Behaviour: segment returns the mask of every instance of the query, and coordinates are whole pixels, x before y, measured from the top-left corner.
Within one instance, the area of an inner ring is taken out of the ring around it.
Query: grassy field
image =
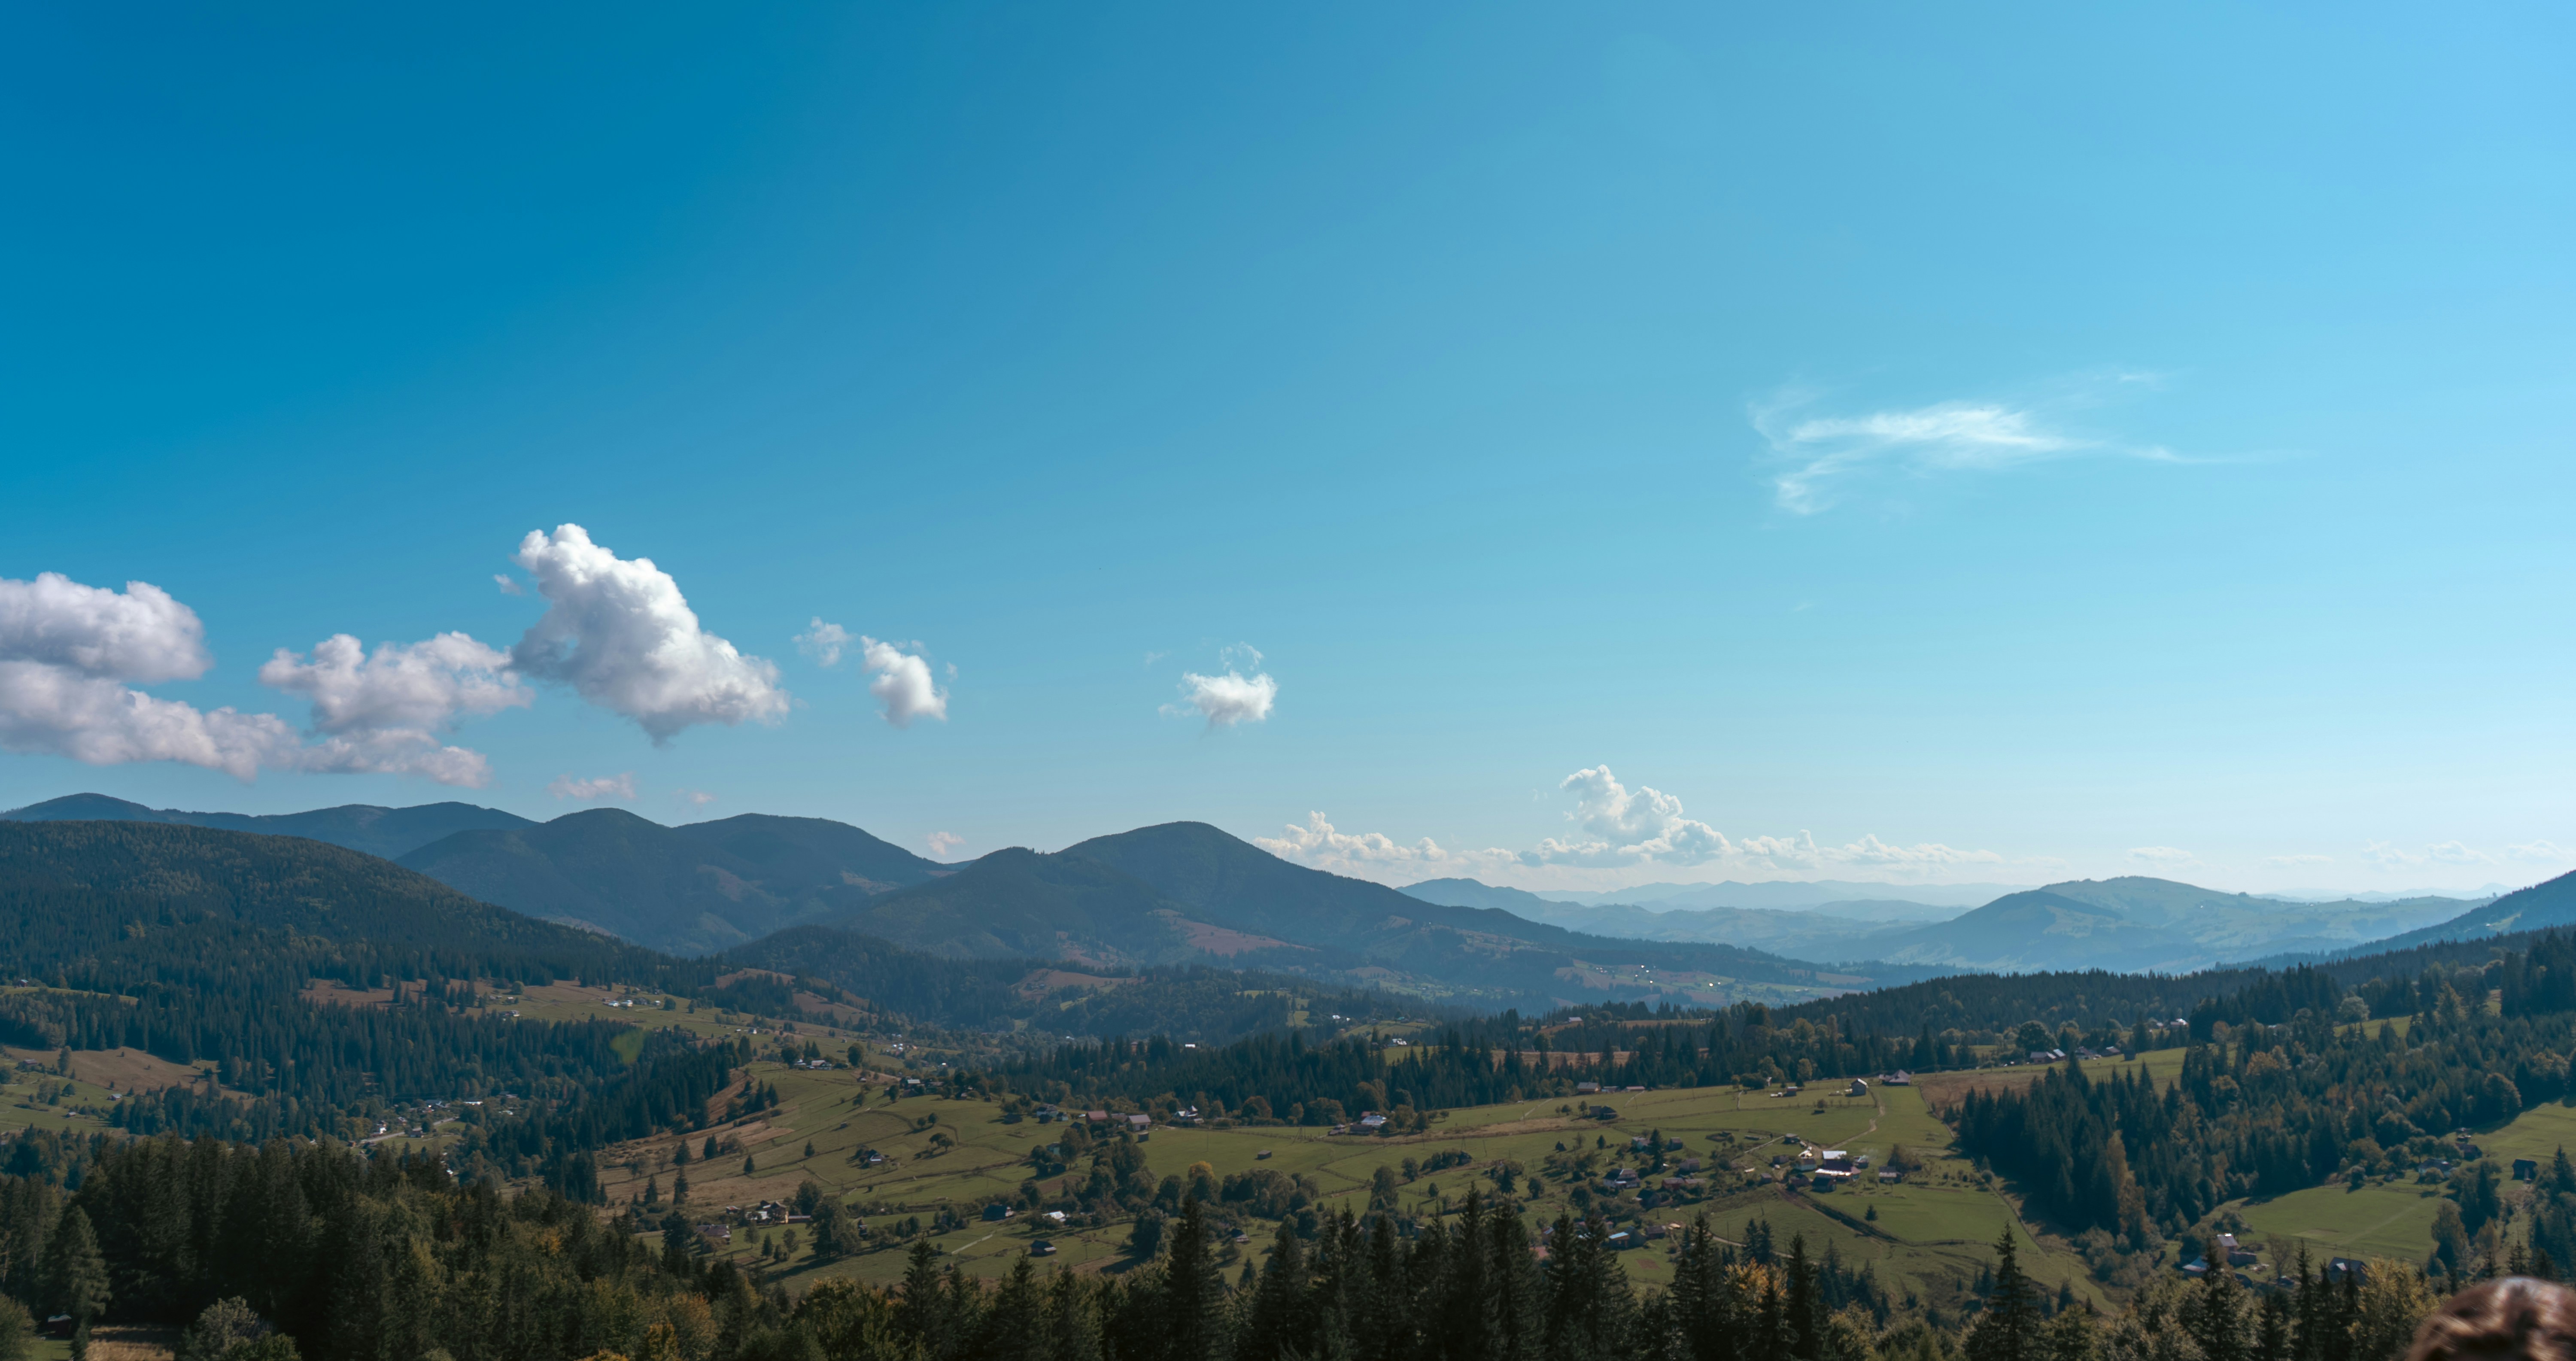
[[[1425,1134],[1398,1138],[1334,1136],[1315,1128],[1156,1129],[1140,1148],[1157,1180],[1204,1161],[1220,1177],[1258,1167],[1312,1179],[1329,1208],[1363,1209],[1373,1171],[1455,1149],[1472,1161],[1409,1182],[1400,1193],[1416,1214],[1451,1212],[1472,1185],[1492,1189],[1484,1174],[1506,1160],[1531,1173],[1588,1154],[1591,1174],[1638,1164],[1628,1153],[1628,1138],[1657,1131],[1709,1165],[1767,1172],[1772,1155],[1796,1152],[1783,1135],[1884,1160],[1901,1143],[1928,1164],[1904,1185],[1851,1187],[1828,1196],[1726,1177],[1705,1199],[1646,1211],[1649,1222],[1686,1222],[1706,1212],[1720,1235],[1738,1242],[1755,1217],[1768,1218],[1780,1243],[1804,1233],[1813,1252],[1832,1248],[1853,1264],[1870,1263],[1892,1293],[1945,1296],[1976,1274],[2005,1225],[2013,1225],[2031,1271],[2051,1293],[2062,1279],[2087,1298],[2104,1299],[2077,1262],[2034,1241],[2005,1198],[1947,1153],[1950,1136],[1915,1088],[1880,1088],[1867,1097],[1783,1098],[1726,1087],[1607,1094],[1615,1120],[1578,1119],[1554,1100],[1451,1111]],[[1060,1250],[1050,1262],[1084,1269],[1123,1270],[1129,1222],[1060,1228],[1024,1215],[996,1224],[979,1219],[984,1205],[1017,1197],[1031,1148],[1061,1139],[1063,1126],[1007,1122],[994,1102],[918,1097],[886,1102],[882,1083],[846,1069],[810,1072],[762,1062],[751,1077],[778,1086],[782,1104],[759,1119],[718,1133],[741,1144],[710,1163],[700,1156],[705,1133],[692,1139],[690,1206],[697,1217],[792,1196],[809,1179],[882,1229],[916,1215],[928,1224],[943,1206],[967,1218],[967,1226],[933,1236],[938,1246],[973,1276],[996,1277],[1043,1236]],[[673,1181],[671,1138],[612,1149],[602,1160],[603,1189],[620,1205],[652,1178],[666,1195]],[[803,1245],[776,1277],[797,1290],[826,1275],[850,1275],[885,1284],[902,1273],[905,1245],[886,1236],[879,1248],[818,1266]],[[1519,1183],[1525,1212],[1536,1223],[1572,1209],[1568,1178]],[[1623,1258],[1641,1287],[1669,1281],[1668,1243]],[[1246,1221],[1254,1241],[1222,1250],[1230,1270],[1267,1247],[1271,1225]],[[728,1254],[749,1264],[771,1230],[737,1230]],[[891,1159],[873,1170],[852,1161],[865,1147]]]

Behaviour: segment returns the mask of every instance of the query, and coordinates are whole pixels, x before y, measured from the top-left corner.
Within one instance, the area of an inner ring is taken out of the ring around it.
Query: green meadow
[[[2088,1298],[2105,1299],[2074,1258],[2034,1240],[2004,1196],[1949,1152],[1950,1133],[1931,1113],[1919,1088],[1876,1088],[1869,1095],[1785,1098],[1721,1087],[1614,1093],[1587,1099],[1614,1107],[1616,1118],[1599,1121],[1554,1100],[1449,1111],[1422,1134],[1396,1138],[1338,1135],[1307,1127],[1156,1128],[1139,1148],[1156,1180],[1205,1162],[1219,1178],[1258,1167],[1312,1180],[1327,1208],[1363,1209],[1375,1170],[1454,1151],[1469,1159],[1401,1186],[1406,1210],[1422,1217],[1453,1212],[1472,1186],[1491,1194],[1495,1167],[1518,1164],[1517,1196],[1533,1226],[1574,1210],[1571,1159],[1596,1176],[1615,1166],[1637,1167],[1628,1140],[1652,1133],[1678,1141],[1714,1175],[1707,1194],[1643,1212],[1645,1223],[1686,1223],[1705,1213],[1720,1236],[1739,1243],[1751,1222],[1766,1218],[1783,1247],[1793,1234],[1873,1269],[1893,1295],[1945,1295],[1976,1276],[1998,1235],[2012,1225],[2028,1266],[2052,1293],[2061,1280]],[[968,1221],[932,1240],[972,1276],[997,1277],[1043,1237],[1058,1249],[1050,1264],[1109,1271],[1126,1269],[1129,1221],[1062,1229],[1024,1213],[997,1224],[980,1220],[985,1205],[1017,1199],[1033,1148],[1062,1138],[1063,1125],[1008,1121],[994,1101],[916,1097],[887,1102],[882,1081],[864,1083],[849,1069],[811,1071],[760,1062],[750,1076],[779,1088],[780,1107],[723,1133],[741,1141],[742,1151],[687,1164],[695,1212],[788,1199],[809,1179],[881,1230],[916,1215],[928,1225],[944,1206]],[[1797,1151],[1784,1137],[1869,1156],[1877,1167],[1900,1144],[1924,1165],[1903,1184],[1882,1187],[1872,1176],[1829,1194],[1786,1188],[1766,1178],[1772,1157]],[[907,1243],[882,1233],[868,1251],[817,1264],[807,1242],[765,1274],[797,1290],[824,1276],[849,1275],[884,1284],[901,1275]],[[611,1150],[601,1158],[603,1188],[620,1205],[645,1186],[628,1164],[640,1159],[668,1193],[668,1138]],[[1670,1281],[1669,1240],[1629,1253],[1622,1260],[1641,1287]],[[1245,1221],[1252,1241],[1220,1248],[1230,1270],[1267,1249],[1272,1225]],[[750,1266],[774,1230],[738,1230],[726,1253]],[[870,1147],[891,1161],[871,1170],[853,1159]]]

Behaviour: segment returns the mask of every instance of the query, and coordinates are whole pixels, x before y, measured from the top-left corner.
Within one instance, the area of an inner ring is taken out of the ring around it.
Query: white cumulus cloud
[[[793,638],[799,652],[826,668],[835,667],[857,637],[836,624],[827,623],[819,617],[812,618],[808,631]]]
[[[718,796],[710,791],[682,789],[678,793],[678,797],[695,807],[704,807],[718,801]]]
[[[1281,858],[1334,872],[1365,873],[1389,867],[1442,865],[1460,862],[1510,858],[1508,852],[1454,853],[1443,849],[1427,836],[1411,844],[1399,843],[1380,833],[1346,833],[1336,830],[1324,812],[1314,811],[1304,825],[1288,824],[1282,837],[1253,837],[1256,845]]]
[[[935,685],[930,667],[923,656],[903,652],[894,644],[861,635],[863,666],[876,677],[869,684],[870,693],[884,704],[883,717],[895,727],[908,727],[917,717],[946,721],[948,692]]]
[[[41,573],[33,582],[0,579],[0,750],[65,756],[94,765],[168,760],[224,771],[248,782],[261,767],[295,763],[298,740],[291,727],[273,715],[239,713],[229,707],[203,712],[188,704],[150,696],[131,685],[197,678],[212,666],[201,622],[193,611],[150,583],[129,582],[124,592],[82,585],[56,573]]]
[[[2127,854],[2132,859],[2160,866],[2179,866],[2193,863],[2197,860],[2193,852],[2169,846],[2147,846],[2130,849]]]
[[[1997,852],[1958,848],[1939,843],[1891,844],[1871,834],[1841,845],[1820,845],[1809,831],[1790,836],[1755,835],[1733,840],[1703,821],[1690,818],[1679,798],[1649,786],[1626,787],[1606,765],[1577,771],[1558,786],[1576,794],[1576,808],[1567,816],[1581,829],[1578,837],[1544,839],[1536,850],[1518,853],[1521,864],[1609,868],[1655,863],[1681,865],[1723,864],[1774,870],[1856,866],[1919,873],[1956,865],[2005,863]]]
[[[1578,806],[1569,816],[1584,834],[1575,839],[1546,838],[1537,851],[1522,853],[1523,863],[1595,866],[1622,865],[1650,861],[1678,864],[1698,864],[1735,854],[1733,843],[1706,823],[1688,818],[1679,798],[1647,786],[1627,789],[1606,765],[1576,771],[1562,780],[1558,788],[1575,792]]]
[[[2514,859],[2547,863],[2557,863],[2576,858],[2576,852],[2544,839],[2539,839],[2532,842],[2510,845],[2506,849],[2506,853]]]
[[[514,559],[534,580],[549,609],[511,652],[516,669],[536,678],[570,684],[586,701],[633,719],[659,743],[692,725],[778,721],[791,705],[772,662],[740,653],[729,641],[703,629],[672,577],[646,559],[620,559],[573,523],[548,533],[530,532]]]
[[[962,836],[944,831],[934,831],[924,839],[932,857],[944,860],[957,848],[963,845],[965,840]]]
[[[490,779],[489,761],[480,753],[438,740],[461,719],[531,705],[535,695],[510,671],[510,655],[461,633],[446,633],[416,644],[380,644],[372,655],[351,635],[337,634],[314,646],[310,659],[281,647],[258,672],[262,683],[309,699],[313,706],[312,727],[321,740],[298,753],[297,767],[314,773],[413,773],[450,786],[483,787]]]
[[[632,771],[614,775],[588,778],[577,778],[567,773],[559,776],[548,784],[547,791],[553,798],[587,801],[614,799],[631,802],[637,798],[637,781]]]
[[[1267,721],[1275,705],[1280,685],[1262,669],[1263,653],[1248,644],[1237,644],[1223,649],[1219,658],[1226,671],[1215,676],[1185,671],[1178,685],[1184,700],[1178,705],[1164,704],[1159,711],[1168,716],[1196,715],[1206,718],[1208,730]],[[1149,654],[1148,662],[1163,654]]]

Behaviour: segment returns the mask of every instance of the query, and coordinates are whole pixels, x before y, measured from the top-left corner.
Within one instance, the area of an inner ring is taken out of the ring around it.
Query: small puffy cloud
[[[613,799],[632,802],[637,796],[637,781],[632,771],[615,775],[590,778],[576,778],[567,773],[559,776],[547,785],[547,792],[557,800],[568,799],[586,801]]]
[[[1159,711],[1168,716],[1196,715],[1206,718],[1208,730],[1266,721],[1274,708],[1279,689],[1277,681],[1261,669],[1264,655],[1250,644],[1237,644],[1221,650],[1220,663],[1226,668],[1223,674],[1207,675],[1185,671],[1178,686],[1184,699],[1178,705],[1164,704]],[[1148,654],[1148,663],[1162,654]]]
[[[2408,868],[2421,865],[2426,862],[2427,856],[2407,851],[2393,843],[2373,841],[2365,844],[2364,857],[2381,869]]]
[[[2456,839],[2428,846],[2425,852],[2429,858],[2440,863],[2456,865],[2496,864],[2495,856],[2468,846]]]
[[[894,644],[860,636],[863,666],[876,677],[869,684],[870,693],[884,704],[883,717],[895,727],[908,727],[917,717],[946,721],[948,693],[935,685],[927,659],[919,655],[905,653]]]
[[[807,632],[795,636],[793,640],[801,654],[828,668],[836,666],[856,637],[838,625],[813,617]]]
[[[2192,852],[2169,846],[2147,846],[2130,849],[2127,853],[2131,859],[2159,866],[2180,866],[2195,863],[2197,858]]]
[[[678,792],[678,797],[695,807],[704,807],[717,801],[718,796],[709,791],[684,789]]]
[[[501,593],[508,596],[521,597],[527,594],[524,586],[515,579],[505,574],[494,574],[493,579]]]
[[[1812,863],[1870,865],[1912,869],[1925,869],[1955,865],[2004,863],[2004,857],[1998,852],[1957,848],[1940,843],[1919,843],[1909,846],[1891,845],[1870,834],[1840,847],[1817,847],[1809,834],[1800,834]]]
[[[2576,858],[2576,852],[2547,840],[2541,839],[2526,843],[2510,845],[2506,848],[2506,854],[2517,860],[2551,863],[2560,863]]]
[[[2331,864],[2335,860],[2331,856],[2320,854],[2286,854],[2267,857],[2265,863],[2285,868],[2309,865]]]
[[[1185,673],[1181,685],[1186,710],[1205,716],[1210,728],[1229,727],[1245,722],[1262,723],[1270,716],[1278,694],[1278,682],[1264,672],[1247,677],[1231,670],[1219,676]]]
[[[2410,850],[2392,843],[2374,841],[2365,845],[2364,857],[2382,870],[2410,869],[2432,864],[2459,866],[2495,865],[2500,863],[2497,856],[2454,839],[2425,846],[2420,851]]]
[[[193,611],[150,583],[129,582],[123,593],[76,583],[57,573],[41,573],[33,582],[0,579],[0,750],[65,756],[94,765],[169,760],[219,770],[250,781],[262,766],[295,765],[299,740],[290,726],[271,714],[246,715],[224,707],[207,713],[185,703],[157,698],[129,686],[199,677],[212,665],[201,623]]]
[[[944,831],[934,831],[925,838],[925,842],[933,858],[946,860],[955,849],[964,844],[965,838],[956,834]]]
[[[449,785],[480,788],[490,782],[489,762],[478,752],[440,743],[439,736],[461,719],[531,705],[535,695],[510,671],[510,655],[461,633],[449,633],[415,644],[381,644],[371,656],[350,634],[335,635],[314,646],[310,659],[281,647],[258,672],[262,683],[309,699],[313,706],[312,728],[322,739],[299,754],[299,768],[313,772],[414,774]]]
[[[1282,837],[1254,837],[1254,844],[1281,858],[1339,873],[1371,875],[1390,867],[1415,867],[1485,861],[1510,861],[1510,853],[1499,851],[1458,853],[1445,850],[1427,837],[1406,845],[1379,833],[1345,833],[1336,829],[1323,812],[1315,811],[1304,825],[1290,824]]]
[[[791,699],[778,684],[774,663],[740,653],[729,641],[703,629],[671,576],[646,559],[620,559],[575,524],[564,524],[549,534],[531,531],[523,540],[514,560],[531,575],[550,608],[511,652],[517,670],[540,679],[569,684],[588,702],[635,720],[659,743],[692,725],[776,721],[786,715]]]

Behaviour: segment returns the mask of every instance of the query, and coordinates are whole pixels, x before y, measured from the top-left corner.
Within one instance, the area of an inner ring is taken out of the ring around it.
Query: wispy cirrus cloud
[[[2116,392],[2153,386],[2155,375],[2124,372],[2079,378],[2036,400],[1960,399],[1913,407],[1836,414],[1819,411],[1825,395],[1813,389],[1789,388],[1749,407],[1748,420],[1769,445],[1772,481],[1778,506],[1794,514],[1813,514],[1832,506],[1853,482],[1869,474],[1895,473],[1919,478],[1953,472],[1993,472],[2041,461],[2077,457],[2119,457],[2174,462],[2184,461],[2164,446],[2133,442],[2080,430],[2071,418],[2081,409],[2100,405]]]
[[[589,778],[577,778],[566,772],[548,784],[547,793],[558,800],[570,799],[588,802],[609,799],[632,802],[637,798],[637,781],[632,771],[619,774]]]

